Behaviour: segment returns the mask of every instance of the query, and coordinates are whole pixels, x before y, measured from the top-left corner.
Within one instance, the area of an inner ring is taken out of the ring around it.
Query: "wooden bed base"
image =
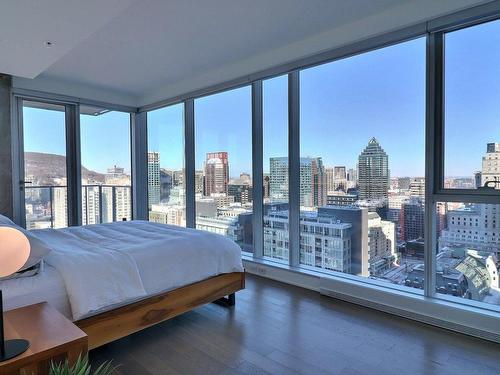
[[[75,322],[76,325],[88,335],[89,349],[93,349],[169,319],[202,305],[220,300],[222,304],[230,306],[234,304],[234,293],[245,288],[245,272],[236,272],[235,273],[223,274],[183,287],[158,295]],[[222,300],[225,296],[229,296],[227,300]]]

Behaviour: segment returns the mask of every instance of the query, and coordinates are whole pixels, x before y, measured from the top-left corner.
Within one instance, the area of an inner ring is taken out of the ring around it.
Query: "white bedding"
[[[7,280],[0,282],[0,289],[2,289],[5,310],[8,310],[32,304],[43,302],[47,302],[53,307],[59,311],[68,318],[72,320],[72,315],[71,308],[63,279],[59,272],[51,266],[45,264],[42,271],[37,275],[30,277],[25,277]]]
[[[72,318],[76,320],[152,295],[205,279],[219,274],[243,271],[240,248],[233,241],[216,234],[143,221],[132,221],[58,229],[48,229],[32,231],[34,235],[48,244],[53,250],[45,260],[48,265],[54,267],[62,278],[72,310]]]

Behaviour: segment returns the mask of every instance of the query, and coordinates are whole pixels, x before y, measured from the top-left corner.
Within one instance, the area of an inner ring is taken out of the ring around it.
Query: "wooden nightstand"
[[[14,358],[4,362],[0,362],[0,375],[22,374],[31,375],[40,375],[47,374],[51,360],[57,361],[67,359],[73,364],[80,354],[86,354],[88,347],[88,339],[86,334],[60,313],[46,303],[40,303],[4,312],[5,335],[6,339],[22,338],[29,340],[30,346],[26,352]]]

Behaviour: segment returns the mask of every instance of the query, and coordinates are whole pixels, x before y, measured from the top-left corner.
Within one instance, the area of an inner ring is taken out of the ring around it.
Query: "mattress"
[[[24,277],[2,281],[0,283],[0,289],[2,290],[4,301],[4,309],[8,310],[32,304],[43,302],[47,302],[56,309],[68,318],[72,320],[72,312],[64,282],[60,273],[52,266],[45,264],[39,274],[28,277]]]
[[[131,221],[57,229],[37,230],[31,232],[53,249],[45,259],[45,269],[36,276],[3,281],[0,286],[4,292],[6,308],[11,308],[42,301],[46,301],[70,319],[79,320],[139,300],[203,280],[220,274],[243,271],[240,248],[233,241],[216,234],[197,230],[141,221]]]

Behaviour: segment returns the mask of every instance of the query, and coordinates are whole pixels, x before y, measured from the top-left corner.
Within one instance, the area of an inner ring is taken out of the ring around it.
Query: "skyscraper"
[[[326,204],[326,178],[325,169],[323,165],[322,158],[311,158],[305,157],[300,159],[300,205],[306,207],[321,206]],[[275,157],[270,159],[270,195],[271,201],[288,201],[288,157]]]
[[[337,190],[341,190],[346,191],[347,189],[347,178],[346,167],[344,166],[335,166],[334,169],[334,189]]]
[[[204,190],[204,174],[203,170],[196,170],[195,173],[195,194],[203,194]]]
[[[209,196],[213,193],[228,193],[229,171],[228,152],[215,152],[206,154],[205,169],[205,195]]]
[[[126,174],[124,168],[115,165],[108,169],[105,178],[105,185],[110,185],[110,186],[102,189],[101,204],[102,209],[101,216],[102,222],[112,222],[114,218],[116,221],[127,220],[131,220],[132,216],[131,203],[132,199],[131,184],[131,180],[130,175]],[[98,206],[96,210],[100,210]]]
[[[498,182],[495,186],[496,189],[500,189],[500,143],[487,143],[487,151],[485,155],[482,159],[482,173],[481,171],[482,186],[489,181],[496,181]]]
[[[330,167],[326,167],[325,170],[326,182],[326,186],[327,194],[335,191],[335,187],[334,168]]]
[[[360,199],[365,200],[374,200],[386,198],[388,197],[389,184],[390,179],[389,177],[388,156],[374,137],[369,142],[367,146],[360,155],[358,159],[358,180],[360,196]]]
[[[269,197],[272,202],[288,201],[288,157],[271,157],[270,160],[269,190]]]
[[[148,152],[148,204],[150,211],[153,204],[160,204],[160,156],[159,152]]]
[[[402,203],[401,212],[401,228],[402,240],[409,241],[424,238],[424,203],[422,199],[417,197],[411,197],[406,201]]]
[[[321,206],[326,205],[327,199],[326,182],[326,178],[324,166],[321,157],[316,158],[307,158],[310,162],[311,169],[312,175],[312,195],[313,199],[312,206],[317,207]]]

